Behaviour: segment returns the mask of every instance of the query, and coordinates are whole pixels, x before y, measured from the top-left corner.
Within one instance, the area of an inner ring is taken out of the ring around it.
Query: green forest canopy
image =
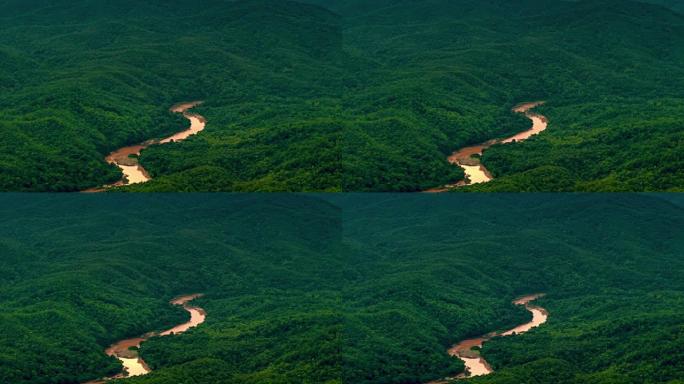
[[[517,295],[538,292],[548,293],[540,302],[552,314],[547,324],[527,334],[486,343],[483,353],[497,372],[474,383],[673,383],[684,378],[684,351],[683,240],[679,232],[684,220],[684,203],[678,196],[640,195],[388,195],[140,195],[131,196],[3,195],[0,206],[0,383],[77,383],[118,372],[121,366],[102,352],[112,341],[177,324],[188,315],[167,303],[170,298],[183,293],[206,293],[197,303],[209,313],[205,324],[180,336],[157,338],[143,344],[141,354],[155,372],[125,383],[421,383],[463,371],[462,362],[447,355],[446,349],[458,340],[519,324],[529,318],[529,313],[510,304]]]
[[[121,172],[102,160],[113,149],[179,130],[187,123],[167,110],[178,101],[205,100],[199,111],[210,120],[205,132],[182,143],[151,147],[142,153],[141,162],[155,179],[147,185],[127,188],[132,191],[419,191],[463,178],[462,170],[447,163],[446,156],[457,148],[523,130],[530,122],[509,110],[521,101],[546,100],[543,110],[552,121],[547,132],[527,142],[493,147],[483,158],[498,180],[482,188],[488,191],[680,191],[684,188],[682,135],[684,72],[684,15],[674,12],[682,3],[656,5],[624,0],[578,1],[428,0],[410,1],[309,0],[308,4],[287,0],[227,1],[207,0],[191,3],[180,1],[2,0],[0,20],[0,127],[0,191],[76,191],[118,180]]]

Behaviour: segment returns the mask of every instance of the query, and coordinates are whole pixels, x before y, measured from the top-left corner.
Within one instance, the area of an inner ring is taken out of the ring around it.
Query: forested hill
[[[682,125],[684,101],[681,97],[684,57],[684,17],[663,7],[630,1],[584,1],[576,2],[528,0],[519,2],[422,0],[363,4],[344,1],[330,2],[345,18],[345,45],[359,49],[378,63],[372,85],[366,92],[348,97],[349,103],[366,113],[364,124],[373,128],[348,130],[348,153],[343,179],[347,189],[413,189],[420,185],[411,171],[434,143],[444,153],[530,126],[528,121],[518,121],[509,109],[520,101],[547,100],[541,111],[551,119],[548,131],[528,142],[494,147],[485,154],[484,161],[498,180],[479,189],[492,191],[623,190],[681,190],[683,184]],[[389,134],[393,131],[393,156],[377,159]],[[392,173],[392,169],[404,169],[409,173]],[[371,171],[384,166],[385,173]],[[369,124],[368,117],[378,117]]]
[[[363,318],[349,320],[343,372],[347,383],[421,383],[433,378],[422,367],[438,365],[438,358],[426,345],[444,345],[444,350],[458,340],[483,334],[466,330],[477,322],[489,331],[502,328],[505,306],[483,297],[484,301],[472,300],[487,290],[509,298],[532,292],[546,292],[549,296],[538,303],[550,311],[549,322],[528,334],[490,341],[481,352],[497,372],[491,376],[471,380],[475,383],[605,384],[614,383],[677,383],[684,375],[680,362],[684,356],[684,297],[678,276],[684,269],[681,257],[684,241],[675,228],[682,225],[684,210],[657,196],[606,194],[583,195],[539,194],[484,194],[470,197],[370,195],[330,196],[343,209],[344,239],[352,245],[351,263],[357,265],[359,274],[343,298],[352,311],[361,310]],[[452,312],[480,306],[476,318]]]
[[[177,294],[205,293],[196,303],[207,311],[206,323],[182,335],[149,339],[139,352],[154,370],[150,375],[126,380],[132,384],[203,383],[250,384],[397,384],[422,383],[464,371],[462,361],[448,356],[447,348],[460,340],[523,323],[530,313],[510,303],[516,296],[539,292],[548,294],[538,303],[550,311],[549,323],[524,335],[490,341],[482,352],[497,373],[476,383],[582,384],[587,383],[675,383],[684,376],[684,271],[682,227],[684,223],[684,206],[673,204],[675,197],[631,194],[446,194],[329,194],[322,196],[284,194],[162,194],[158,195],[4,194],[0,204],[0,382],[16,384],[73,384],[120,372],[120,364],[103,353],[112,342],[183,322],[188,313],[167,303]]]
[[[139,159],[155,180],[148,184],[125,189],[139,191],[418,191],[463,178],[462,170],[447,163],[446,156],[457,148],[526,129],[530,121],[509,111],[521,101],[547,100],[542,110],[551,122],[546,133],[527,142],[492,147],[482,159],[498,180],[474,190],[543,191],[607,191],[680,190],[684,187],[682,137],[684,70],[684,15],[663,6],[632,1],[452,0],[389,1],[325,0],[291,1],[198,1],[100,2],[83,0],[2,1],[0,20],[0,88],[5,96],[0,101],[0,190],[76,191],[119,179],[119,171],[102,160],[113,149],[181,129],[187,122],[167,110],[178,101],[205,100],[199,111],[209,120],[206,130],[185,142],[151,147]]]
[[[3,96],[0,107],[2,129],[0,190],[78,190],[119,179],[119,170],[104,163],[103,157],[115,148],[180,130],[187,122],[167,112],[171,105],[181,101],[206,100],[204,113],[211,123],[202,138],[186,144],[201,146],[203,164],[194,164],[190,155],[174,166],[195,171],[225,190],[243,181],[255,187],[263,177],[273,189],[302,190],[304,185],[326,189],[339,187],[335,126],[320,121],[321,114],[303,100],[320,99],[322,106],[339,91],[343,78],[336,64],[342,45],[337,15],[321,8],[290,1],[203,1],[192,3],[181,1],[125,1],[109,2],[79,0],[33,1],[2,1],[0,55],[9,59],[0,61]],[[165,170],[152,166],[150,171],[156,176]],[[296,157],[296,162],[280,161],[279,157]],[[313,156],[324,146],[324,156]],[[330,174],[314,174],[322,168]],[[214,150],[204,150],[208,142]]]
[[[197,301],[209,313],[205,329],[215,328],[221,336],[192,331],[174,341],[181,348],[170,354],[155,353],[152,345],[148,362],[161,373],[153,378],[167,383],[190,382],[204,383],[287,382],[333,383],[339,376],[336,334],[340,331],[335,288],[340,282],[339,246],[341,238],[340,209],[318,199],[291,195],[196,195],[190,200],[179,195],[95,196],[77,194],[58,195],[4,195],[0,203],[0,217],[17,219],[0,223],[0,309],[0,382],[18,384],[76,384],[121,372],[119,361],[104,354],[104,349],[116,340],[164,329],[187,320],[185,312],[167,302],[177,295],[198,292],[214,297],[212,303]],[[226,333],[220,329],[231,323],[239,326]],[[280,343],[282,337],[291,338],[289,343]],[[296,345],[297,357],[290,356]]]

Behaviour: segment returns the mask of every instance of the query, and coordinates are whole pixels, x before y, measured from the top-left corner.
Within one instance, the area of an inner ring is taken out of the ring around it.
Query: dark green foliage
[[[173,189],[227,190],[238,189],[261,190],[331,190],[340,189],[336,125],[320,119],[329,115],[310,102],[320,99],[323,104],[331,88],[342,80],[335,63],[342,44],[336,17],[328,11],[300,3],[280,1],[202,1],[198,4],[179,1],[129,1],[107,2],[76,0],[51,1],[1,1],[4,12],[0,19],[0,57],[8,56],[13,60],[0,62],[0,73],[8,77],[0,107],[3,134],[0,140],[0,190],[60,191],[79,190],[119,179],[117,168],[107,165],[102,159],[113,149],[180,130],[187,122],[167,111],[171,105],[181,101],[206,100],[203,111],[211,123],[201,137],[184,142],[189,151],[179,155],[177,146],[150,149],[142,161],[155,176],[170,172],[173,176],[150,189],[163,189],[171,183]],[[194,187],[184,185],[198,173],[208,181]],[[158,165],[159,151],[164,154],[164,163]],[[323,156],[312,156],[317,149]]]
[[[649,190],[683,191],[684,181],[684,133],[681,128],[684,115],[681,99],[663,99],[657,102],[644,101],[642,105],[615,99],[610,107],[601,103],[587,104],[577,107],[541,108],[551,121],[548,131],[524,144],[496,146],[485,152],[483,160],[494,175],[501,178],[490,185],[475,186],[469,189],[484,191],[590,191],[595,192]]]
[[[548,132],[529,142],[492,148],[483,158],[498,178],[494,183],[473,190],[502,191],[665,191],[682,189],[682,128],[684,76],[684,18],[679,1],[658,1],[672,8],[632,1],[461,0],[377,1],[341,0],[287,0],[231,1],[205,0],[192,3],[180,1],[3,0],[0,18],[0,130],[0,190],[74,191],[119,179],[119,171],[101,160],[112,149],[179,130],[186,123],[166,110],[178,101],[205,100],[199,111],[210,120],[205,132],[180,144],[150,147],[140,159],[155,179],[147,185],[131,187],[133,191],[418,191],[463,178],[462,170],[447,163],[446,156],[457,148],[522,130],[529,124],[509,108],[522,101],[547,100],[543,111],[552,119]]]
[[[539,302],[552,313],[549,324],[527,335],[495,340],[485,346],[484,354],[492,353],[492,362],[499,373],[482,381],[513,383],[606,382],[611,371],[621,372],[616,382],[663,382],[684,377],[684,371],[678,357],[683,353],[681,322],[682,304],[680,276],[684,265],[680,257],[683,244],[679,229],[682,225],[681,208],[649,198],[624,195],[588,196],[506,195],[469,198],[435,197],[336,197],[345,211],[345,238],[356,244],[361,254],[357,262],[365,266],[376,264],[377,268],[367,267],[370,272],[368,282],[375,288],[355,299],[367,305],[365,298],[389,285],[396,296],[386,296],[388,305],[407,316],[413,312],[402,303],[411,303],[419,309],[416,313],[437,320],[452,331],[437,331],[434,335],[458,335],[452,341],[498,329],[494,323],[476,323],[479,331],[465,331],[468,317],[445,313],[444,317],[433,306],[434,301],[474,307],[485,302],[467,302],[484,291],[499,292],[497,297],[513,297],[521,293],[547,292],[548,296]],[[419,361],[421,355],[404,344],[429,327],[425,325],[412,332],[386,331],[407,336],[390,339],[408,353],[407,361],[396,365],[396,371],[370,379],[367,372],[347,376],[346,382],[423,382],[427,379],[415,368],[410,379],[400,373],[403,367]],[[372,352],[358,358],[379,362],[366,364],[383,373],[391,370],[390,365],[382,360],[391,349],[380,342],[371,342],[366,345]],[[506,308],[506,301],[487,304],[478,310],[480,321],[514,317],[488,312],[495,308]],[[379,337],[383,333],[368,333],[364,338]],[[430,344],[424,340],[415,346]]]
[[[684,368],[681,364],[684,358],[681,342],[684,337],[684,315],[680,308],[684,303],[682,291],[663,286],[661,291],[655,286],[651,292],[641,286],[627,291],[597,292],[581,298],[573,297],[559,297],[557,301],[546,306],[554,315],[565,322],[552,321],[549,325],[534,332],[522,343],[511,338],[498,340],[486,345],[483,352],[495,367],[511,367],[510,371],[475,382],[480,383],[495,383],[530,382],[534,380],[546,380],[555,377],[555,382],[574,383],[642,383],[669,382],[684,377]],[[547,356],[554,356],[554,360],[549,361]]]
[[[551,120],[548,131],[528,142],[491,148],[485,155],[484,162],[498,178],[493,183],[472,189],[488,191],[554,191],[558,190],[615,191],[682,190],[682,117],[684,102],[681,96],[684,62],[684,17],[664,8],[627,1],[591,1],[573,2],[528,0],[515,2],[426,0],[422,1],[377,2],[330,1],[323,3],[346,16],[345,42],[363,55],[373,57],[377,70],[370,76],[373,86],[367,93],[376,94],[391,89],[391,103],[377,104],[354,95],[354,105],[363,112],[374,108],[397,115],[412,117],[412,130],[425,129],[404,144],[402,139],[410,130],[396,123],[399,143],[391,143],[401,150],[427,140],[446,153],[468,144],[505,135],[514,124],[510,107],[521,101],[546,100],[547,104],[541,109]],[[343,178],[374,167],[361,163],[346,169]],[[366,186],[351,179],[345,186],[347,190],[366,190]],[[373,161],[390,169],[391,158],[384,162]],[[372,156],[349,156],[356,162]],[[391,190],[381,180],[378,189]],[[429,115],[439,116],[439,120],[424,120]]]
[[[339,210],[316,199],[292,196],[256,197],[244,196],[224,197],[200,196],[196,203],[172,195],[141,198],[127,195],[50,197],[3,196],[0,212],[4,222],[0,229],[0,308],[0,383],[75,383],[119,372],[119,364],[104,354],[104,348],[117,339],[132,337],[185,321],[187,313],[167,303],[174,296],[198,291],[208,295],[196,301],[211,314],[203,331],[192,331],[186,336],[154,339],[145,344],[142,352],[153,368],[177,367],[148,379],[174,382],[191,372],[201,382],[272,382],[284,375],[290,383],[335,381],[340,375],[336,353],[342,320],[337,308],[340,262],[334,255],[338,252],[340,237]],[[219,368],[197,375],[196,369],[206,370],[206,365]],[[324,262],[316,262],[320,255],[326,255]]]
[[[548,324],[527,334],[487,342],[483,352],[498,372],[480,382],[584,383],[663,382],[684,378],[682,316],[684,305],[682,294],[684,204],[675,196],[643,195],[385,195],[324,195],[160,195],[54,196],[4,195],[0,207],[0,383],[75,383],[117,371],[117,364],[102,353],[111,341],[167,326],[188,315],[166,303],[177,294],[200,292],[207,294],[196,303],[208,311],[207,323],[180,336],[155,338],[143,344],[142,354],[155,372],[127,383],[421,383],[463,371],[463,364],[445,353],[454,342],[524,322],[530,314],[510,303],[515,296],[545,291],[548,295],[538,302],[552,313]]]

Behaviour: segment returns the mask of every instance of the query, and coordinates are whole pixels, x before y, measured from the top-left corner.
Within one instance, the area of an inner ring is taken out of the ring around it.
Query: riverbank
[[[121,169],[123,176],[121,180],[101,187],[93,188],[83,191],[92,193],[105,191],[110,188],[134,184],[138,184],[147,182],[152,179],[148,172],[139,164],[138,159],[142,151],[152,145],[163,144],[174,142],[182,141],[202,131],[206,126],[206,119],[202,116],[188,111],[201,104],[202,100],[193,102],[186,102],[177,104],[171,107],[170,111],[174,113],[181,113],[184,117],[190,121],[190,127],[169,137],[159,140],[151,139],[139,144],[123,147],[114,151],[104,158],[107,163],[115,165]]]
[[[454,152],[448,157],[448,161],[453,164],[462,168],[466,176],[465,180],[460,181],[454,184],[449,184],[441,187],[430,189],[425,192],[436,193],[446,192],[452,189],[474,184],[491,182],[494,178],[490,171],[481,163],[480,158],[485,150],[497,144],[505,144],[523,141],[545,130],[548,126],[548,119],[543,115],[531,112],[531,110],[545,103],[544,101],[533,102],[521,103],[512,109],[513,112],[523,114],[532,121],[532,127],[525,131],[504,139],[493,139],[473,146],[465,147]]]
[[[545,323],[548,318],[548,311],[541,307],[532,305],[532,302],[544,296],[546,294],[535,294],[521,297],[512,302],[513,304],[523,306],[531,313],[533,317],[531,321],[520,325],[504,332],[492,332],[477,338],[463,340],[448,350],[448,354],[458,358],[464,362],[466,368],[465,372],[455,377],[447,378],[427,383],[428,384],[446,384],[453,380],[463,379],[471,377],[488,375],[494,372],[490,364],[474,348],[481,349],[484,343],[496,337],[503,337],[512,336],[524,333]]]
[[[202,308],[188,304],[194,300],[203,296],[203,294],[192,294],[178,297],[169,302],[173,305],[182,306],[191,316],[190,320],[165,331],[157,333],[151,332],[139,337],[122,340],[112,345],[104,351],[108,355],[116,358],[123,364],[123,371],[117,375],[107,378],[88,382],[83,384],[102,384],[112,380],[145,375],[153,371],[146,362],[139,356],[138,351],[142,343],[153,337],[160,337],[184,333],[184,332],[201,324],[206,320],[206,313]]]

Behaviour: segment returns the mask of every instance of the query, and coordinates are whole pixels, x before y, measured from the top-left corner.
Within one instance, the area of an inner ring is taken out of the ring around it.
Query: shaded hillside
[[[0,313],[0,381],[15,383],[75,383],[117,372],[121,366],[102,352],[111,342],[180,322],[187,313],[168,304],[170,298],[183,293],[205,292],[197,304],[207,310],[207,323],[178,337],[154,338],[142,345],[141,354],[155,371],[148,376],[128,380],[132,383],[419,383],[463,372],[463,364],[445,352],[456,341],[525,322],[530,314],[510,303],[518,295],[537,292],[549,294],[539,303],[551,312],[549,323],[529,334],[488,342],[483,352],[498,372],[482,382],[609,383],[667,382],[684,376],[682,357],[682,244],[683,207],[654,195],[401,195],[393,194],[305,196],[267,195],[256,196],[187,194],[151,196],[5,195],[0,205]]]
[[[549,323],[527,334],[491,341],[482,352],[497,370],[493,376],[472,381],[486,383],[659,383],[684,378],[682,364],[682,285],[680,278],[684,265],[680,257],[684,244],[678,232],[684,218],[682,209],[656,197],[627,195],[572,195],[532,194],[526,195],[429,196],[361,195],[330,197],[343,208],[344,237],[352,249],[351,263],[357,265],[358,275],[343,296],[349,312],[362,315],[348,324],[345,334],[344,383],[418,383],[445,376],[449,370],[437,371],[448,347],[459,341],[522,322],[529,314],[518,308],[518,320],[510,313],[512,297],[537,292],[548,293],[539,303],[550,311]],[[477,316],[468,315],[473,308]]]
[[[430,172],[424,171],[422,180],[411,171],[419,164],[428,164],[428,154],[443,156],[460,147],[517,131],[530,124],[510,112],[511,107],[521,101],[547,100],[544,110],[552,120],[547,132],[529,142],[491,149],[483,159],[498,179],[483,190],[681,190],[682,186],[682,99],[680,94],[684,53],[684,17],[660,7],[626,1],[558,2],[539,1],[499,2],[426,0],[417,2],[398,2],[353,14],[354,6],[345,7],[345,43],[374,59],[377,65],[368,91],[348,97],[345,103],[363,114],[363,129],[347,131],[344,183],[346,190],[408,189],[424,187]],[[394,137],[389,150],[397,154],[379,161],[377,153],[387,153],[386,136]],[[524,173],[541,173],[551,168],[553,179],[526,177]],[[391,115],[391,135],[385,128]],[[414,152],[412,148],[421,144],[426,147]]]
[[[180,130],[186,121],[166,111],[172,104],[187,100],[205,100],[204,112],[211,122],[202,137],[187,141],[188,147],[201,146],[204,154],[215,153],[196,165],[189,156],[183,159],[182,169],[209,164],[223,172],[222,179],[232,184],[242,181],[255,183],[260,178],[276,178],[271,188],[301,190],[292,180],[301,177],[317,189],[335,189],[340,183],[334,156],[325,160],[301,158],[298,164],[279,163],[257,164],[249,159],[264,156],[268,147],[281,144],[277,131],[288,133],[293,123],[305,127],[295,143],[314,152],[321,144],[329,151],[335,151],[336,127],[317,128],[317,115],[310,115],[306,100],[330,97],[340,80],[334,65],[341,48],[341,38],[336,17],[325,10],[293,2],[271,1],[203,1],[199,4],[176,1],[128,2],[96,2],[81,0],[61,0],[57,2],[38,2],[42,7],[21,2],[3,2],[4,15],[0,17],[3,33],[0,37],[0,52],[12,57],[12,61],[1,63],[0,74],[7,73],[10,93],[0,104],[4,124],[1,190],[77,190],[119,179],[119,171],[102,160],[112,149]],[[307,152],[293,146],[277,146],[278,156],[302,156]],[[151,165],[152,173],[179,172],[175,165],[160,169]],[[319,169],[332,170],[326,181],[314,176]]]
[[[336,382],[340,375],[336,355],[341,319],[336,306],[341,267],[337,254],[341,237],[338,209],[315,198],[276,195],[269,197],[195,195],[195,202],[176,196],[27,196],[4,196],[0,205],[0,216],[4,219],[0,229],[0,289],[3,293],[0,305],[0,383],[77,383],[121,372],[119,361],[104,354],[104,348],[119,339],[161,329],[186,320],[187,313],[167,303],[173,297],[191,292],[204,292],[207,299],[197,301],[209,314],[205,325],[171,341],[182,346],[161,356],[154,352],[156,343],[168,343],[162,339],[151,340],[143,355],[158,372],[157,379],[176,372],[168,382],[179,382],[189,371],[198,382],[268,382],[315,383]],[[287,356],[296,348],[298,357]]]
[[[446,156],[461,147],[524,130],[530,122],[510,112],[512,106],[524,101],[543,100],[551,123],[547,132],[525,143],[493,147],[483,158],[498,180],[475,191],[667,191],[683,189],[682,129],[684,72],[684,15],[662,6],[631,1],[453,0],[387,1],[321,0],[302,2],[265,0],[232,2],[203,0],[196,4],[180,2],[99,2],[76,0],[18,2],[5,0],[0,18],[0,87],[7,95],[0,103],[2,122],[0,190],[75,191],[119,179],[120,173],[101,159],[113,149],[179,130],[187,123],[167,110],[178,101],[205,100],[199,111],[208,118],[207,130],[185,142],[147,148],[139,160],[155,179],[149,184],[123,189],[131,191],[419,191],[464,178],[462,170],[447,163]]]

